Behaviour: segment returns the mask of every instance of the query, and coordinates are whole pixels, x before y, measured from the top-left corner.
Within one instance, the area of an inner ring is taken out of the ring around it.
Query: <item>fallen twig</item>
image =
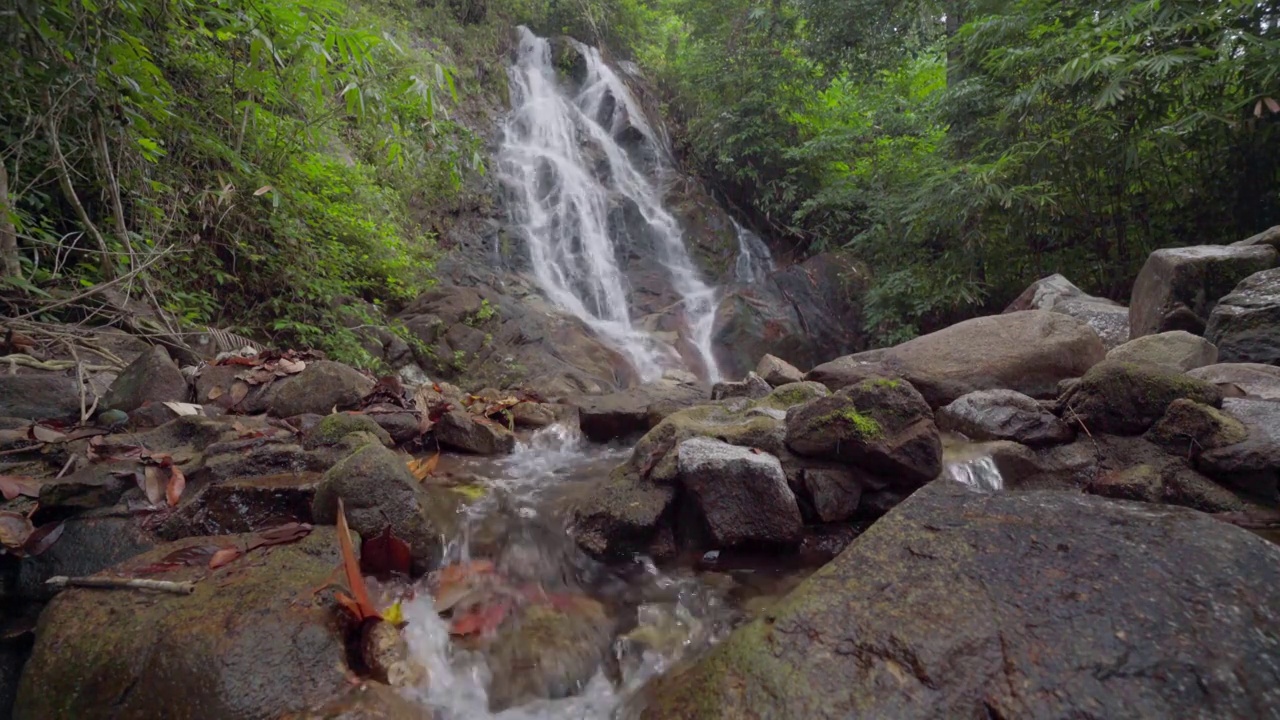
[[[103,577],[77,577],[55,576],[46,580],[46,584],[58,588],[64,588],[69,586],[114,589],[135,589],[152,590],[177,594],[192,594],[195,589],[195,583],[187,581],[173,581],[131,578]]]
[[[41,361],[29,355],[20,353],[0,356],[0,361],[33,369],[51,371],[63,371],[75,368],[77,364],[74,360],[55,360]],[[115,370],[114,366],[104,365],[84,365],[85,369],[90,372]]]

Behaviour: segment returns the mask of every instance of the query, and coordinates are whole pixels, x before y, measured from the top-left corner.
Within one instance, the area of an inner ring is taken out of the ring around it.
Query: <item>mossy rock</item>
[[[544,698],[557,699],[577,694],[598,671],[608,652],[612,638],[612,623],[600,603],[584,596],[570,596],[559,599],[556,605],[541,603],[528,606],[504,628],[486,653],[493,677],[489,691],[490,710],[496,712],[520,704]]]
[[[646,551],[663,523],[669,519],[676,492],[673,485],[660,485],[643,479],[624,465],[614,469],[607,479],[582,490],[566,499],[574,538],[583,550],[598,557],[623,557],[633,553]]]
[[[322,447],[336,446],[349,434],[357,432],[371,433],[382,445],[390,447],[394,444],[389,434],[371,416],[343,413],[336,413],[327,416],[307,432],[303,440],[304,449],[312,450]]]
[[[676,412],[666,418],[641,438],[626,464],[628,470],[649,481],[658,484],[674,483],[677,475],[674,449],[680,442],[696,437],[707,437],[717,439],[732,445],[755,448],[777,455],[783,448],[784,425],[778,418],[748,412],[756,403],[740,401],[740,406],[720,405],[703,405]]]
[[[766,397],[755,403],[755,407],[765,407],[785,411],[793,407],[817,398],[830,395],[830,391],[821,383],[809,381],[801,381],[778,386]]]
[[[1186,455],[1197,455],[1206,450],[1211,450],[1242,442],[1248,438],[1248,430],[1240,421],[1216,408],[1187,399],[1180,398],[1171,403],[1163,416],[1146,434],[1147,439],[1175,453]]]
[[[1063,398],[1065,407],[1064,417],[1082,423],[1092,433],[1109,433],[1123,435],[1135,435],[1143,433],[1162,417],[1174,400],[1185,399],[1214,407],[1222,407],[1223,391],[1211,384],[1158,366],[1109,360],[1094,366]]]

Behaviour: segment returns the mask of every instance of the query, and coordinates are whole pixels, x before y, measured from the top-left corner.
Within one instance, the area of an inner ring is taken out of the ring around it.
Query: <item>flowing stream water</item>
[[[712,381],[720,379],[710,347],[717,298],[715,289],[703,282],[690,257],[679,221],[662,205],[661,181],[669,169],[665,136],[655,132],[630,90],[594,48],[570,41],[584,68],[584,77],[573,83],[561,78],[553,61],[551,43],[521,26],[516,62],[508,69],[513,109],[505,123],[497,163],[508,191],[510,214],[528,249],[532,271],[543,292],[557,306],[578,317],[625,354],[645,381],[659,378],[665,369],[683,366],[677,352],[635,325],[630,301],[631,289],[620,262],[638,233],[643,236],[683,306],[687,340],[696,350]]]

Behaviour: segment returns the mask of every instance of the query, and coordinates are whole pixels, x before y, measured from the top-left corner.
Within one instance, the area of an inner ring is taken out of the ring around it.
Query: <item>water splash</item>
[[[684,308],[688,341],[696,349],[711,381],[720,379],[710,347],[717,292],[701,280],[685,247],[680,223],[662,206],[659,180],[668,169],[665,136],[655,132],[626,85],[602,59],[598,50],[575,42],[573,46],[583,59],[586,75],[572,97],[558,83],[549,42],[521,26],[517,61],[508,69],[513,109],[505,125],[497,163],[512,195],[510,211],[528,246],[532,270],[541,288],[555,305],[580,318],[624,353],[646,382],[660,378],[664,370],[683,366],[676,351],[635,326],[629,308],[627,283],[619,264],[625,232],[618,217],[637,217]]]
[[[946,467],[946,473],[950,478],[978,491],[991,492],[1003,490],[1004,486],[1004,481],[999,469],[994,460],[989,454],[956,462],[949,463]]]
[[[758,235],[741,225],[733,221],[739,249],[735,264],[735,278],[737,282],[744,284],[751,284],[761,282],[774,270],[774,264],[770,251]]]

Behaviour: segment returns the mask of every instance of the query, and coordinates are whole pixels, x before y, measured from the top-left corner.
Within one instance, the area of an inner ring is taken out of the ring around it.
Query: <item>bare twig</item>
[[[32,369],[51,371],[63,371],[72,369],[76,367],[76,362],[71,360],[56,360],[42,361],[22,353],[0,356],[0,362],[5,362],[11,365],[18,365]],[[115,370],[115,366],[101,365],[89,365],[84,367],[90,371],[98,371]]]
[[[108,577],[77,577],[55,576],[46,580],[46,584],[56,588],[64,588],[68,586],[114,589],[135,589],[152,590],[184,595],[192,594],[195,589],[195,583],[187,581],[182,582],[148,579]]]
[[[25,320],[60,307],[72,304],[97,294],[120,283],[130,280],[169,254],[171,250],[157,251],[146,261],[130,272],[99,284],[73,297],[50,304],[11,319],[12,321]]]

